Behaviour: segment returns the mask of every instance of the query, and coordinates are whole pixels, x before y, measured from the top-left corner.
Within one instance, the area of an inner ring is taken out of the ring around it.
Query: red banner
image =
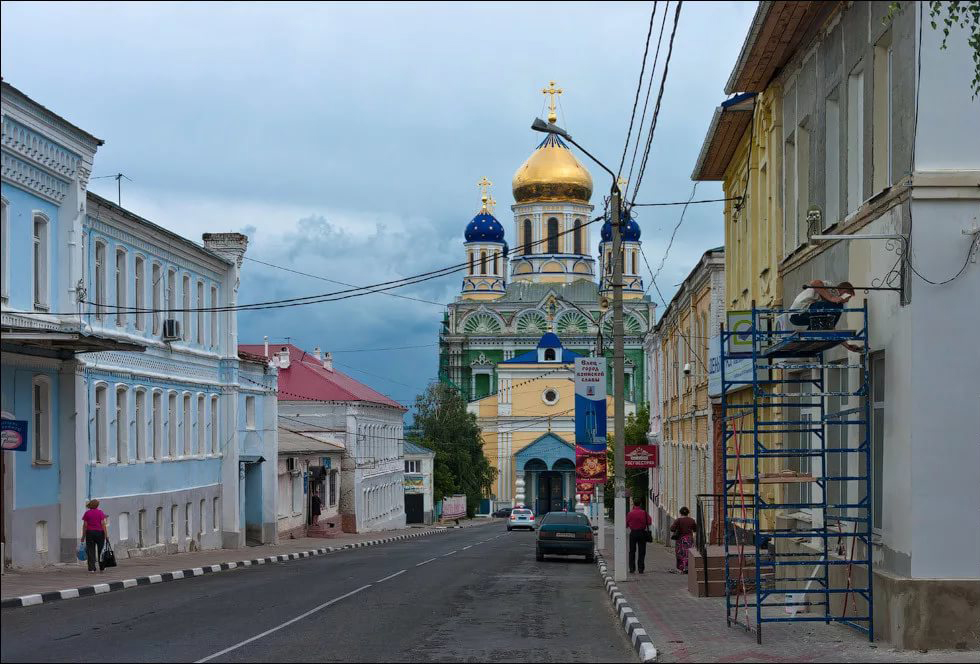
[[[605,484],[607,476],[607,466],[605,446],[592,446],[576,445],[576,480],[578,484]],[[590,447],[597,447],[601,449],[590,449]]]
[[[658,445],[641,445],[631,446],[627,445],[625,453],[625,465],[629,468],[654,468],[659,467]]]

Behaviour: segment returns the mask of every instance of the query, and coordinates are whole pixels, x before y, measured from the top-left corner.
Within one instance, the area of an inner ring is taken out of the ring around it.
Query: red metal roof
[[[393,407],[403,412],[408,409],[395,401],[335,369],[331,371],[324,368],[321,360],[293,345],[271,344],[269,350],[270,356],[279,353],[284,348],[288,349],[290,359],[289,368],[279,368],[278,379],[279,399],[285,401],[293,400],[330,401],[358,401]],[[238,351],[264,356],[264,344],[241,344]]]

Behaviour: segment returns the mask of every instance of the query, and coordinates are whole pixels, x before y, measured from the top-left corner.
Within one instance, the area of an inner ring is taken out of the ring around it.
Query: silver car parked
[[[510,531],[515,528],[527,528],[533,531],[535,527],[535,518],[533,513],[530,509],[522,508],[516,508],[511,511],[510,517],[507,523],[507,530]]]

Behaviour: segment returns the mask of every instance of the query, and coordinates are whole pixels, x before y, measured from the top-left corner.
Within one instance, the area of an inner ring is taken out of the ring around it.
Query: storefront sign
[[[403,485],[405,494],[417,494],[424,493],[424,476],[421,474],[405,474]]]
[[[2,419],[0,422],[0,445],[4,451],[27,451],[28,435],[27,437],[28,421],[18,420]]]
[[[658,446],[654,445],[637,445],[633,446],[627,445],[625,453],[625,465],[629,468],[655,468],[659,466],[659,459]]]
[[[720,336],[716,335],[709,341],[708,378],[708,396],[713,397],[721,396],[722,391],[721,380],[721,345]],[[752,358],[747,358],[727,359],[725,365],[725,382],[738,381],[752,381]],[[747,383],[738,383],[733,385],[729,385],[728,392],[736,391],[751,386]],[[751,353],[751,343],[749,349]]]

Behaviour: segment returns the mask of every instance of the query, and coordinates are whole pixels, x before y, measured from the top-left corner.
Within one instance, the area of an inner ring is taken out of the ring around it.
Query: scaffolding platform
[[[724,493],[718,496],[724,518],[726,623],[754,630],[761,645],[763,623],[813,622],[841,623],[865,633],[873,642],[872,500],[867,302],[861,307],[840,310],[854,329],[812,330],[777,330],[777,318],[789,311],[752,307],[751,327],[734,332],[721,328],[721,414],[723,427]],[[725,373],[730,361],[752,359],[751,379],[730,380]],[[860,345],[860,362],[826,354],[845,342],[852,353]],[[734,403],[731,393],[751,389],[751,402]],[[752,350],[733,350],[734,340],[742,347],[750,336]]]

